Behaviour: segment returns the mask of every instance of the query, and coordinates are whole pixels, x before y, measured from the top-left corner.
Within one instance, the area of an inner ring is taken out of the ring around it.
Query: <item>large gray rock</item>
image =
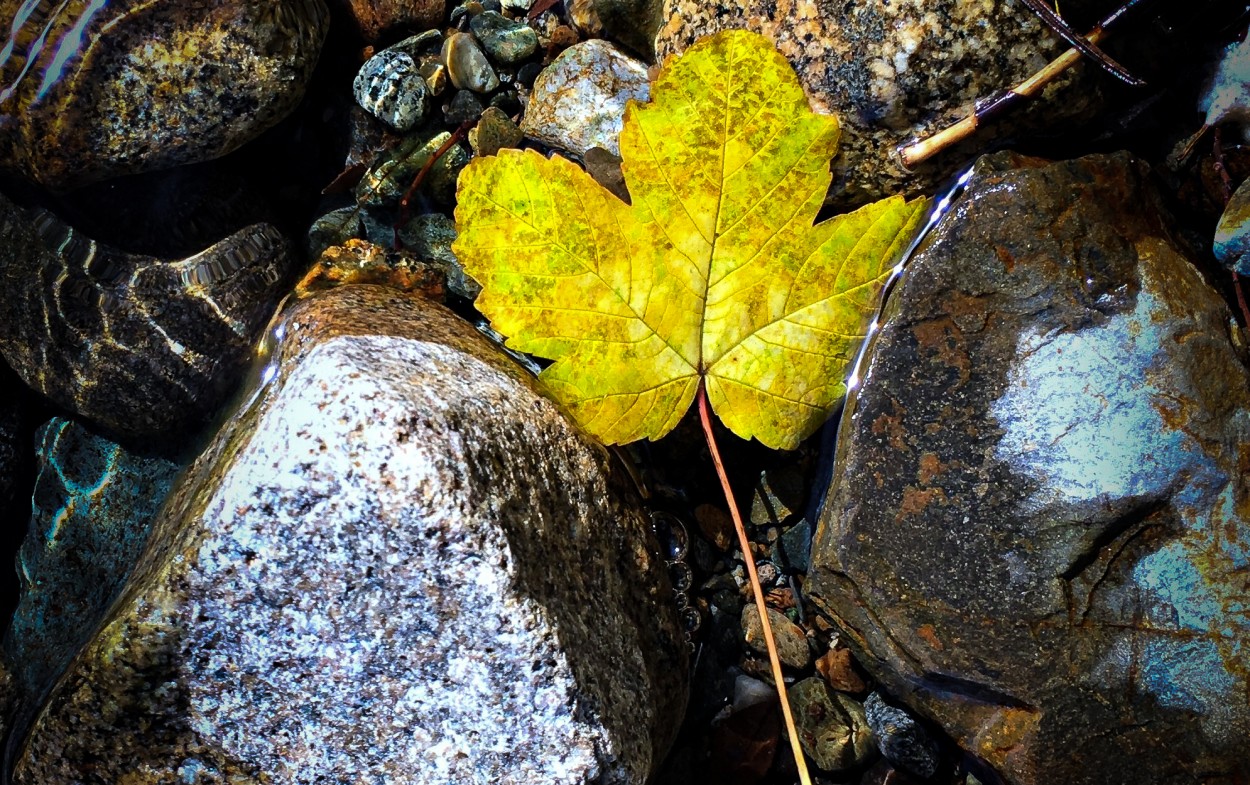
[[[1245,445],[1250,444],[1250,381],[1227,307],[1175,244],[1144,165],[1123,154],[1053,164],[1002,154],[980,160],[966,194],[924,244],[891,298],[863,377],[863,386],[841,421],[836,472],[816,534],[810,588],[876,678],[1016,785],[1231,782],[1246,778],[1250,714],[1245,572],[1250,560],[1250,488]]]
[[[524,374],[468,325],[440,306],[376,286],[343,286],[295,303],[276,326],[277,347],[256,388],[179,483],[122,598],[53,692],[17,757],[16,783],[156,782],[642,783],[664,755],[683,712],[686,671],[685,645],[668,585],[636,496],[602,450],[584,439]]]
[[[834,162],[834,195],[839,206],[858,205],[898,192],[924,193],[999,136],[1068,123],[1090,115],[1100,102],[1099,93],[1079,68],[1056,81],[1028,108],[986,123],[969,141],[908,172],[894,155],[898,146],[962,119],[976,102],[1019,83],[1068,47],[1021,3],[1015,0],[860,0],[851,3],[828,0],[663,0],[663,24],[656,38],[657,60],[682,52],[699,37],[726,29],[745,28],[767,35],[794,67],[815,109],[837,115],[842,123],[841,152]],[[1092,0],[1070,0],[1062,5],[1065,14],[1086,12]]]

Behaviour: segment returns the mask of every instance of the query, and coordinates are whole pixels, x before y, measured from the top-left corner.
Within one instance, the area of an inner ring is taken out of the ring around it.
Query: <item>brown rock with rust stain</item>
[[[52,189],[66,189],[112,176],[152,170],[222,156],[274,125],[299,102],[328,28],[328,12],[322,0],[282,0],[257,4],[235,0],[125,0],[103,3],[75,0],[54,10],[46,0],[22,22],[15,21],[30,3],[0,0],[0,25],[16,28],[13,53],[0,62],[0,165]]]
[[[990,763],[1012,785],[1169,785],[1238,781],[1250,774],[1243,743],[1250,735],[1250,623],[1246,622],[1244,569],[1250,561],[1250,487],[1244,445],[1250,442],[1250,376],[1230,336],[1231,312],[1175,243],[1145,165],[1122,153],[1054,164],[1003,153],[980,160],[967,192],[923,245],[890,299],[857,396],[842,419],[835,473],[814,542],[809,591],[835,617],[859,661],[887,690],[942,726],[961,746]]]
[[[346,6],[355,19],[364,38],[369,41],[376,41],[385,31],[400,27],[416,30],[436,27],[442,22],[446,9],[446,0],[338,0],[339,4]]]

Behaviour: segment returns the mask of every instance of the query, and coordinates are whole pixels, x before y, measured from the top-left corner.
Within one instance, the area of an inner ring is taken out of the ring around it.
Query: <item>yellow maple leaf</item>
[[[584,428],[607,444],[659,438],[677,425],[703,383],[712,408],[733,432],[775,448],[793,448],[825,420],[845,392],[845,371],[861,340],[892,262],[922,217],[924,202],[893,197],[813,226],[831,180],[829,162],[837,149],[838,121],[812,112],[791,67],[762,35],[728,30],[703,40],[663,67],[647,104],[629,103],[620,140],[623,170],[633,205],[626,205],[566,159],[513,150],[473,161],[459,179],[455,253],[467,272],[483,285],[476,304],[515,349],[556,361],[540,375],[552,394]]]

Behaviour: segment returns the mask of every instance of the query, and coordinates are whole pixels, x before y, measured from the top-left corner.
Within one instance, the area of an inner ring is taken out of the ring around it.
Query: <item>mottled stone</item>
[[[299,102],[327,31],[329,14],[322,0],[280,0],[258,4],[236,0],[177,2],[75,0],[71,2],[0,0],[0,25],[16,30],[0,57],[0,165],[53,189],[65,189],[117,175],[153,170],[224,155],[278,122]]]
[[[830,0],[720,0],[712,4],[693,0],[663,0],[663,25],[656,37],[657,60],[681,52],[697,38],[725,29],[746,28],[770,37],[795,68],[816,111],[836,114],[842,123],[841,152],[834,162],[834,199],[839,206],[858,205],[897,192],[926,193],[1001,135],[1064,124],[1091,115],[1101,99],[1094,80],[1068,75],[1060,78],[1027,108],[987,123],[967,142],[906,173],[895,158],[895,150],[906,141],[928,135],[964,117],[978,100],[1019,83],[1068,47],[1022,3],[999,0],[870,0],[849,3]],[[1066,16],[1091,4],[1085,0],[1072,0],[1061,6]]]
[[[417,176],[429,160],[450,139],[451,134],[443,130],[432,134],[417,132],[411,134],[381,157],[364,175],[354,191],[359,205],[370,207],[396,207]],[[454,204],[456,182],[460,171],[468,164],[469,154],[459,145],[452,145],[431,167],[421,186],[422,190],[440,204],[449,205]]]
[[[446,0],[338,0],[338,3],[347,5],[365,39],[369,41],[375,41],[386,31],[399,28],[417,29],[433,27],[442,23],[446,9]]]
[[[503,65],[513,65],[528,58],[536,52],[538,47],[538,33],[523,22],[515,22],[496,12],[486,11],[470,19],[470,29],[489,57],[496,62]]]
[[[627,100],[646,101],[650,97],[646,66],[622,53],[605,40],[594,39],[570,47],[537,77],[521,127],[527,136],[580,155],[597,145],[619,156],[619,138]]]
[[[333,246],[324,250],[295,288],[295,297],[305,297],[314,292],[347,284],[377,284],[442,302],[446,287],[446,277],[438,267],[423,262],[407,250],[395,250],[389,240],[384,246],[357,239],[349,239],[343,245]]]
[[[275,324],[276,347],[256,389],[182,478],[155,526],[151,545],[106,622],[58,683],[16,760],[17,785],[115,782],[426,783],[643,783],[665,754],[683,710],[687,667],[685,646],[646,516],[628,478],[539,392],[535,382],[467,324],[439,306],[379,286],[342,286],[299,301]]]
[[[902,708],[890,705],[877,692],[873,692],[866,700],[863,707],[868,725],[883,757],[896,767],[926,779],[931,778],[936,772],[941,763],[939,749],[927,730],[910,714]]]
[[[1250,180],[1246,180],[1237,188],[1226,207],[1217,226],[1214,238],[1213,249],[1216,258],[1227,268],[1243,276],[1250,276],[1250,257],[1247,253],[1250,249]]]
[[[441,56],[448,69],[448,75],[453,85],[458,89],[467,89],[475,92],[486,93],[495,90],[500,83],[494,70],[471,35],[464,33],[455,33],[444,42]]]
[[[145,544],[155,516],[181,466],[166,459],[135,454],[67,419],[55,418],[39,427],[36,435],[39,469],[34,489],[28,532],[18,557],[18,571],[22,585],[22,597],[4,641],[4,651],[24,695],[37,700],[88,639],[121,589]]]
[[[469,133],[470,145],[478,156],[496,155],[501,149],[519,147],[524,137],[523,133],[517,125],[505,112],[497,107],[492,106],[483,112],[480,121]]]
[[[363,64],[353,82],[353,93],[358,104],[382,122],[400,132],[408,131],[424,120],[429,108],[429,94],[426,81],[419,72],[417,62],[405,52],[388,49],[376,54]]]
[[[811,662],[811,653],[804,631],[781,613],[772,608],[768,608],[768,616],[781,663],[796,669],[804,669]],[[767,647],[758,609],[753,602],[744,607],[741,618],[741,628],[745,641],[750,648],[758,654],[767,656]]]
[[[1174,785],[1243,779],[1248,773],[1243,741],[1250,736],[1250,677],[1245,664],[1250,628],[1243,613],[1245,565],[1250,558],[1250,476],[1245,470],[1250,433],[1250,375],[1230,338],[1231,312],[1176,244],[1145,165],[1122,153],[1055,164],[1001,153],[978,162],[967,192],[923,244],[888,303],[856,396],[842,417],[833,479],[817,529],[808,584],[812,598],[836,619],[860,663],[895,696],[932,720],[1014,785]]]
[[[246,227],[196,255],[170,260],[125,253],[99,244],[66,226],[46,211],[21,209],[0,195],[0,325],[0,353],[29,386],[122,439],[175,441],[220,406],[245,369],[254,340],[270,316],[295,257],[288,243],[275,228],[264,223]]]
[[[476,122],[480,117],[483,111],[483,105],[470,90],[459,90],[443,108],[444,118],[448,125],[457,126],[466,122]]]
[[[864,763],[874,751],[874,738],[867,721],[863,706],[849,696],[833,691],[819,678],[812,677],[798,682],[788,690],[799,740],[803,749],[822,770],[836,772],[854,768]]]

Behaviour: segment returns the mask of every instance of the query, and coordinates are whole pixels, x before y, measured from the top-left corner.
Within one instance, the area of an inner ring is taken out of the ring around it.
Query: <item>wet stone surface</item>
[[[123,252],[97,244],[44,210],[22,209],[0,195],[0,283],[7,295],[0,299],[0,353],[26,383],[56,403],[105,428],[111,435],[136,442],[175,443],[223,403],[247,364],[253,344],[281,294],[295,260],[291,246],[275,228],[264,223],[248,227],[186,259],[164,259]]]
[[[47,785],[85,781],[155,783],[198,777],[210,781],[453,783],[642,783],[661,760],[674,735],[685,701],[686,650],[658,553],[632,485],[539,394],[531,378],[457,317],[431,302],[375,286],[343,286],[298,302],[275,328],[275,376],[229,422],[185,475],[153,530],[153,541],[104,625],[59,682],[19,755],[15,783]]]
[[[1250,731],[1243,569],[1250,552],[1250,481],[1244,468],[1250,429],[1250,376],[1230,338],[1231,312],[1172,240],[1145,165],[1124,154],[1053,163],[1001,154],[981,159],[966,194],[923,246],[891,299],[857,398],[843,417],[835,475],[814,542],[810,590],[838,623],[861,662],[892,696],[904,700],[1016,785],[1051,783],[1193,783],[1203,777],[1245,777],[1244,739]]]
[[[245,2],[184,2],[127,0],[106,3],[77,0],[61,4],[5,0],[0,3],[0,20],[15,20],[14,48],[0,59],[0,84],[14,88],[0,93],[0,166],[53,189],[63,189],[113,176],[215,158],[233,150],[279,121],[299,102],[328,29],[329,13],[322,0],[280,0],[260,4]]]

